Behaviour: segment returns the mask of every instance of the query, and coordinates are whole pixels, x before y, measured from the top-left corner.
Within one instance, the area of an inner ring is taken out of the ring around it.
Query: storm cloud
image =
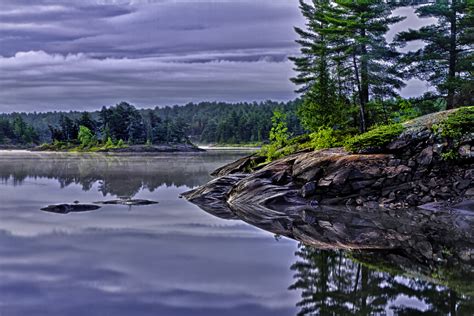
[[[96,109],[104,105],[112,105],[123,100],[144,107],[181,104],[193,101],[256,101],[270,99],[287,100],[295,98],[294,87],[288,80],[294,74],[288,56],[298,54],[293,26],[304,24],[296,1],[280,0],[94,0],[2,0],[0,4],[0,105],[1,112],[82,109]]]

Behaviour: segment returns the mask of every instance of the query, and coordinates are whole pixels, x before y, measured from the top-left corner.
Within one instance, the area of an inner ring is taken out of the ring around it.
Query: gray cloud
[[[193,101],[216,100],[224,101],[287,100],[294,98],[294,88],[288,79],[292,74],[292,65],[286,58],[298,52],[293,26],[304,24],[296,1],[278,0],[122,0],[35,0],[1,0],[0,9],[0,111],[70,109],[92,109],[126,100],[142,107],[177,104]]]
[[[127,100],[141,106],[169,105],[204,100],[236,101],[273,99],[286,100],[294,98],[293,88],[288,81],[292,66],[287,60],[287,56],[296,52],[292,26],[301,20],[296,4],[286,1],[134,1],[24,1],[5,0],[0,5],[0,95],[2,111],[83,108],[94,109],[100,106],[113,104],[121,100]]]

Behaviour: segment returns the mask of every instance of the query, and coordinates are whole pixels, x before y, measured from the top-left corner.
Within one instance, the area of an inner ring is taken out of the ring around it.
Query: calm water
[[[214,217],[178,197],[182,193],[209,180],[210,171],[245,154],[237,151],[211,151],[206,153],[139,157],[70,154],[45,154],[14,152],[0,152],[0,315],[264,315],[419,315],[424,312],[428,315],[470,315],[474,312],[473,287],[449,281],[451,288],[442,285],[439,278],[389,269],[383,272],[361,260],[350,259],[342,252],[322,251],[301,246],[291,240],[277,238],[272,234],[236,220],[225,220]],[[106,205],[96,211],[63,215],[39,211],[49,204],[80,202],[87,203],[118,198],[129,197],[159,201],[157,205],[141,206]]]

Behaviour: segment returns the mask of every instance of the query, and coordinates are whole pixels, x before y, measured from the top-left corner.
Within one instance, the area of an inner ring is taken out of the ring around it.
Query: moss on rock
[[[345,149],[351,152],[362,152],[369,151],[373,149],[383,147],[388,144],[396,138],[403,132],[404,128],[402,124],[393,124],[389,125],[385,125],[377,127],[367,132],[353,137],[347,140],[345,145]]]
[[[448,116],[442,121],[438,124],[433,125],[434,132],[439,135],[448,139],[456,140],[461,138],[464,135],[468,133],[474,133],[474,106],[461,108]]]

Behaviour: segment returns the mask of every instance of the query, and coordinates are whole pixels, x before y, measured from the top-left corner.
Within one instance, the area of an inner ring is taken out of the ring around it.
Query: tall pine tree
[[[310,3],[300,0],[300,8],[307,21],[306,29],[296,28],[296,32],[300,37],[301,57],[291,58],[299,75],[291,81],[303,87],[297,91],[305,93],[302,120],[304,124],[311,118],[315,118],[310,124],[313,130],[320,126],[333,127],[347,120],[347,102],[359,105],[359,129],[365,131],[368,125],[366,114],[366,106],[372,99],[397,96],[397,92],[404,84],[395,64],[399,55],[395,48],[387,44],[385,37],[390,25],[399,22],[403,18],[391,16],[391,7],[385,3],[376,1],[314,0]]]
[[[417,8],[416,13],[421,18],[431,17],[436,19],[435,23],[423,27],[418,30],[408,30],[397,35],[396,41],[402,46],[411,41],[421,41],[426,44],[416,51],[408,52],[404,59],[408,65],[408,69],[411,76],[427,81],[435,86],[441,94],[446,96],[447,108],[452,109],[456,103],[473,103],[473,65],[474,59],[473,55],[474,47],[474,2],[465,0],[443,0]]]
[[[336,0],[335,2],[340,9],[338,17],[332,21],[338,26],[337,34],[346,38],[347,43],[344,57],[352,62],[352,71],[351,75],[354,79],[356,91],[360,108],[360,131],[366,131],[368,124],[366,114],[366,107],[369,101],[387,96],[392,97],[397,95],[397,91],[403,87],[402,74],[397,70],[396,63],[400,55],[393,46],[388,45],[385,36],[389,29],[390,25],[400,22],[404,18],[396,16],[391,16],[392,11],[390,5],[380,1],[356,1]]]
[[[334,9],[328,0],[312,0],[310,5],[303,0],[300,0],[300,10],[307,21],[305,30],[296,26],[295,30],[300,38],[296,41],[301,47],[301,56],[289,58],[295,65],[295,69],[298,73],[296,77],[291,79],[296,85],[300,86],[297,91],[305,94],[304,101],[299,109],[299,115],[304,126],[308,129],[313,131],[324,126],[333,127],[340,124],[343,120],[340,114],[340,106],[341,102],[338,97],[334,79],[331,73],[333,66],[332,54],[333,54],[331,41],[335,38],[328,31],[332,25],[329,18],[333,13]]]

